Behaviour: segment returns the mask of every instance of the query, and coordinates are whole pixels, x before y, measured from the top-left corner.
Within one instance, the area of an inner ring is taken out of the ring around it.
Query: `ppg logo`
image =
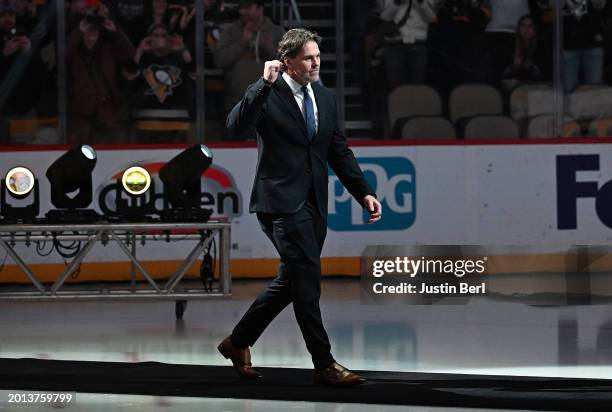
[[[582,198],[595,198],[595,210],[598,217],[605,226],[612,228],[612,181],[608,181],[599,187],[596,181],[577,180],[577,172],[586,171],[599,171],[600,157],[596,154],[589,155],[558,155],[556,159],[557,179],[557,195],[558,229],[577,229],[577,199]]]
[[[401,230],[409,228],[414,223],[416,215],[415,182],[415,168],[412,162],[404,157],[362,157],[357,159],[368,181],[377,195],[383,206],[383,217],[380,221],[370,225],[367,223],[369,215],[357,202],[353,201],[351,196],[331,169],[329,169],[328,208],[329,214],[328,225],[331,230],[340,231],[373,230]]]

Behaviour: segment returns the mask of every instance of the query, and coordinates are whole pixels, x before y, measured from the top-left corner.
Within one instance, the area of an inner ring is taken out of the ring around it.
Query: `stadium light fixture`
[[[148,221],[152,219],[151,215],[157,213],[155,206],[155,196],[154,183],[148,171],[144,168],[140,166],[131,166],[126,169],[116,183],[115,206],[115,216],[111,216],[120,220],[139,221]]]
[[[161,214],[162,220],[169,221],[207,221],[212,213],[211,209],[203,208],[201,204],[202,191],[201,182],[201,175],[211,166],[213,159],[213,155],[210,149],[202,144],[196,144],[180,153],[163,166],[159,172],[159,176],[164,185],[164,208]]]
[[[17,223],[21,222],[30,223],[34,222],[39,212],[39,198],[38,181],[31,170],[22,166],[18,166],[10,169],[6,174],[1,183],[0,208],[0,213],[3,217],[5,222]],[[14,205],[9,203],[7,197],[7,192],[10,197],[19,201],[28,198],[32,193],[33,201],[29,205],[21,206]]]
[[[139,196],[147,192],[151,185],[151,176],[147,170],[139,166],[132,166],[124,171],[121,181],[123,189],[129,194],[133,196]]]
[[[57,209],[49,211],[46,215],[49,221],[56,223],[85,222],[92,222],[99,219],[98,213],[91,209],[87,209],[93,200],[92,187],[92,173],[97,162],[97,153],[90,145],[80,145],[71,149],[58,158],[47,170],[46,174],[51,186],[51,202]]]

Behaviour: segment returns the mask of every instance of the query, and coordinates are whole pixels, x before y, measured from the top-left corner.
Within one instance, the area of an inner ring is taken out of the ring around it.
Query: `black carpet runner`
[[[153,362],[134,363],[66,361],[31,359],[0,359],[0,389],[54,391],[170,396],[258,399],[297,401],[441,406],[562,411],[612,411],[612,380],[477,375],[459,374],[359,371],[369,381],[362,386],[349,388],[334,388],[312,385],[312,370],[284,368],[257,368],[264,376],[264,380],[257,382],[244,381],[237,378],[230,367],[168,364]]]

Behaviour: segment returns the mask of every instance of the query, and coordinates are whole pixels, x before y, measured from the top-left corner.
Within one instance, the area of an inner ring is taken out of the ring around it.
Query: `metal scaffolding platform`
[[[229,258],[231,241],[231,225],[227,222],[208,221],[207,223],[161,223],[157,222],[135,223],[55,224],[0,225],[0,245],[27,276],[34,287],[28,291],[0,291],[0,300],[109,299],[157,299],[176,300],[176,316],[181,319],[188,299],[230,296],[231,292],[231,275],[229,269]],[[76,271],[97,242],[107,243],[115,242],[132,263],[132,280],[137,269],[148,283],[148,288],[136,288],[133,281],[130,288],[94,289],[90,288],[62,290],[66,280]],[[15,246],[21,242],[28,246],[35,242],[55,242],[72,241],[85,242],[63,271],[57,275],[53,284],[48,287],[43,284],[20,255]],[[195,241],[196,245],[190,251],[174,274],[162,284],[156,282],[136,256],[136,248],[139,242],[145,246],[147,241],[182,241],[185,240]],[[217,234],[219,238],[219,287],[214,289],[187,289],[176,291],[177,286],[187,271],[210,245]]]

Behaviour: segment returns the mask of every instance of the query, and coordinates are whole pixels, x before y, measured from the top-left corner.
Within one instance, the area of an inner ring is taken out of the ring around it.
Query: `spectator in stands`
[[[194,87],[193,80],[194,62],[191,54],[184,44],[181,35],[171,35],[166,25],[162,23],[156,23],[149,30],[146,37],[141,41],[134,55],[135,70],[125,70],[124,74],[127,79],[132,81],[135,87],[137,99],[135,103],[133,117],[136,121],[136,138],[138,142],[185,141],[190,128],[190,112],[191,94]]]
[[[132,21],[128,30],[128,34],[134,44],[139,44],[148,33],[150,26],[161,23],[165,25],[171,35],[176,32],[178,24],[181,19],[184,7],[178,4],[169,3],[169,0],[148,0],[144,8],[144,15]]]
[[[223,0],[201,0],[204,4],[204,9],[205,19],[203,23],[205,36],[205,65],[209,68],[215,67],[212,58],[212,51],[219,40],[223,29],[223,25],[237,20],[239,16],[235,9],[225,7]],[[178,30],[183,36],[185,43],[193,54],[195,51],[195,43],[196,33],[195,29],[196,23],[195,17],[196,13],[195,5],[189,8],[187,12],[182,14],[179,24]]]
[[[3,36],[10,35],[12,30],[16,27],[17,20],[16,17],[16,9],[15,5],[14,0],[0,0],[0,31]]]
[[[30,37],[35,49],[39,47],[43,47],[55,40],[56,34],[54,31],[53,23],[54,15],[49,15],[48,8],[56,6],[48,2],[41,7],[38,8],[34,0],[15,0],[17,22],[17,26],[22,28]]]
[[[507,85],[510,90],[517,82],[530,81],[537,81],[542,79],[543,73],[540,61],[542,54],[538,53],[539,47],[538,34],[535,21],[531,15],[525,15],[520,18],[516,26],[515,41],[515,45],[513,55],[513,61],[503,72],[502,77],[508,80]]]
[[[440,2],[436,0],[379,0],[382,20],[394,23],[398,30],[396,36],[387,36],[384,48],[384,62],[388,89],[391,90],[401,84],[413,83],[420,84],[426,82],[428,55],[427,41],[429,25],[436,18],[436,4]]]
[[[134,52],[133,46],[125,34],[119,30],[111,19],[105,18],[102,23],[89,22],[85,17],[76,29],[69,35],[67,50],[68,84],[68,139],[71,144],[92,143],[110,143],[119,141],[125,131],[119,115],[124,98],[120,91],[118,75],[119,69],[131,64]]]
[[[563,79],[564,89],[566,93],[573,91],[579,83],[592,84],[599,84],[603,82],[603,68],[604,54],[603,43],[602,10],[606,5],[606,0],[565,0],[563,10],[564,47],[563,56]]]
[[[176,4],[169,4],[169,0],[151,0],[152,9],[152,13],[151,15],[153,24],[160,23],[166,24],[170,31],[173,32],[179,20],[180,16],[178,12],[180,8],[180,6]]]
[[[491,15],[490,4],[488,0],[444,0],[438,10],[436,23],[431,25],[430,40],[432,80],[431,84],[443,92],[447,92],[461,83],[470,82],[484,82],[487,76],[486,71],[482,69],[483,52],[486,48],[484,37],[484,30],[490,19]]]
[[[264,0],[240,0],[239,5],[239,19],[225,28],[221,34],[220,38],[213,52],[215,61],[218,67],[223,69],[225,84],[224,109],[227,114],[231,109],[242,97],[246,88],[260,77],[263,70],[265,61],[276,59],[278,43],[284,33],[284,29],[274,24],[269,18],[264,15]]]
[[[533,1],[535,0],[515,0],[511,1],[503,0],[489,0],[491,8],[491,19],[488,23],[485,30],[486,35],[487,45],[485,56],[486,69],[489,73],[490,79],[492,83],[498,83],[502,73],[507,67],[513,63],[513,56],[515,49],[515,31],[517,23],[522,16],[533,14],[537,7]]]
[[[151,0],[151,6],[149,13],[146,17],[150,23],[154,24],[161,23],[165,24],[171,32],[173,32],[180,17],[178,11],[179,5],[175,4],[170,4],[168,0]]]
[[[40,91],[40,82],[44,68],[40,55],[33,50],[30,38],[17,24],[16,5],[14,0],[0,0],[0,80],[0,112],[1,122],[0,139],[6,143],[10,134],[9,122],[10,118],[24,116],[34,118],[33,108]]]

